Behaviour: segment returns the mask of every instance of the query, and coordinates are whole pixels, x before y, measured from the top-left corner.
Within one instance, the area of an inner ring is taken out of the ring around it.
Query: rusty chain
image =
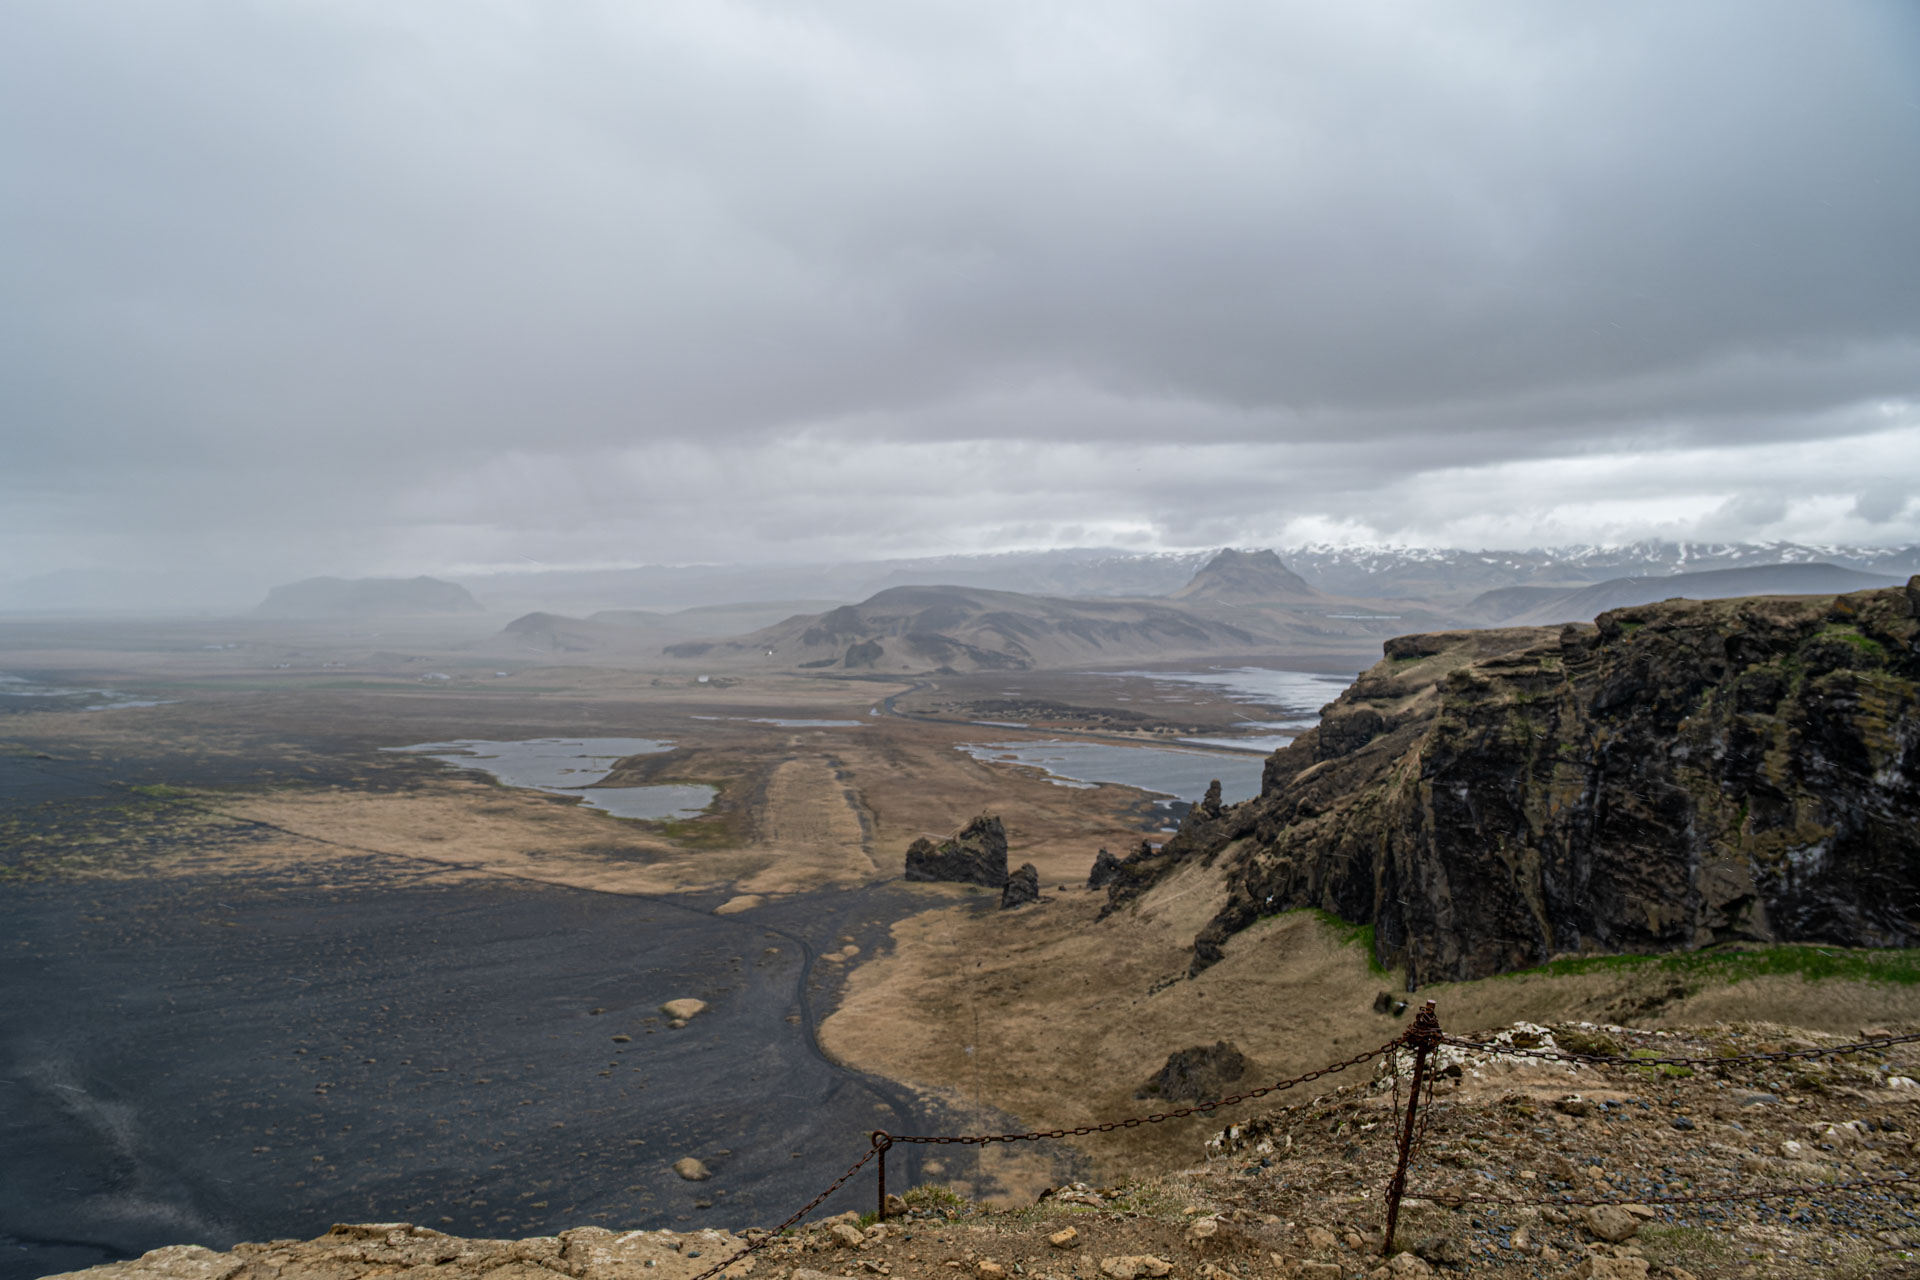
[[[919,1136],[887,1134],[892,1143],[944,1145],[980,1145],[1077,1137],[1126,1129],[1202,1114],[1272,1094],[1340,1072],[1377,1058],[1399,1046],[1404,1037],[1397,1037],[1392,1041],[1343,1061],[1288,1079],[1242,1093],[1167,1112],[1071,1128],[1019,1133],[955,1136]]]
[[[1920,1183],[1920,1175],[1905,1173],[1878,1179],[1861,1179],[1840,1183],[1810,1183],[1760,1191],[1644,1196],[1599,1196],[1581,1197],[1558,1194],[1529,1198],[1494,1196],[1476,1192],[1431,1190],[1409,1190],[1407,1196],[1445,1203],[1478,1203],[1522,1207],[1530,1207],[1715,1203],[1848,1193],[1862,1189]]]
[[[1635,1057],[1573,1053],[1568,1051],[1523,1048],[1447,1035],[1441,1037],[1440,1043],[1453,1047],[1500,1055],[1614,1066],[1657,1066],[1662,1065],[1725,1066],[1756,1062],[1773,1062],[1834,1056],[1850,1053],[1885,1049],[1896,1045],[1920,1042],[1920,1033],[1874,1038],[1845,1045],[1723,1057],[1713,1056]]]
[[[693,1277],[692,1280],[707,1280],[763,1248],[825,1201],[879,1154],[881,1148],[876,1145],[814,1199],[776,1227],[731,1256]]]
[[[1339,1062],[1253,1090],[1168,1111],[1095,1124],[1043,1131],[977,1135],[899,1135],[875,1131],[872,1148],[815,1198],[769,1232],[691,1279],[708,1280],[761,1249],[818,1207],[891,1144],[976,1145],[1071,1138],[1132,1128],[1203,1114],[1273,1094],[1332,1075],[1405,1048],[1418,1049],[1418,1033],[1412,1028],[1386,1043]],[[1409,1196],[1441,1202],[1527,1207],[1720,1203],[1837,1194],[1920,1183],[1920,1175],[1902,1174],[1886,1178],[1798,1185],[1760,1191],[1624,1197],[1581,1197],[1559,1194],[1523,1198],[1431,1189],[1408,1192]],[[1430,1043],[1497,1055],[1620,1067],[1677,1065],[1710,1066],[1801,1060],[1878,1050],[1920,1041],[1920,1033],[1872,1038],[1844,1045],[1732,1056],[1622,1057],[1525,1048],[1428,1032]],[[1426,1099],[1429,1116],[1421,1118],[1412,1146],[1422,1146],[1432,1109],[1432,1081],[1427,1081]],[[1399,1073],[1394,1063],[1394,1111],[1399,1112]]]
[[[691,1280],[708,1280],[761,1249],[816,1208],[884,1150],[895,1143],[985,1145],[993,1143],[1063,1138],[1135,1127],[1200,1114],[1288,1089],[1372,1060],[1401,1045],[1403,1037],[1397,1037],[1383,1045],[1326,1067],[1243,1093],[1168,1112],[1075,1128],[1014,1134],[951,1136],[913,1136],[874,1131],[872,1148],[819,1195],[772,1230],[729,1257],[695,1276]]]

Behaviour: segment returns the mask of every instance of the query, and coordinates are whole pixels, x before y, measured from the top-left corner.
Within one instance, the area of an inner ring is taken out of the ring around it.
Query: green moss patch
[[[1559,958],[1537,967],[1500,976],[1511,977],[1534,974],[1556,977],[1650,969],[1682,978],[1694,977],[1703,981],[1732,982],[1767,976],[1797,976],[1807,981],[1836,980],[1876,982],[1904,985],[1920,984],[1920,949],[1855,949],[1809,945],[1783,945],[1770,947],[1714,949],[1653,955],[1602,955]]]

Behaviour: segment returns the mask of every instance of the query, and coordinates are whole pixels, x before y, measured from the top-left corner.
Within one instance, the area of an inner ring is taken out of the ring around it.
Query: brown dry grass
[[[1013,913],[947,905],[903,920],[893,928],[894,950],[856,969],[841,1008],[821,1026],[821,1044],[846,1063],[911,1083],[991,1128],[1068,1128],[1164,1108],[1135,1094],[1172,1051],[1227,1038],[1253,1061],[1244,1088],[1292,1076],[1388,1041],[1405,1023],[1372,1012],[1375,993],[1403,986],[1398,976],[1373,971],[1362,948],[1309,912],[1288,913],[1259,923],[1229,943],[1226,958],[1191,981],[1184,978],[1191,938],[1218,902],[1216,873],[1191,866],[1133,910],[1096,920],[1102,896],[1079,890]],[[1868,1024],[1920,1022],[1920,989],[1769,978],[1711,989],[1636,1022],[1651,1026],[1746,1020],[1785,1022],[1849,1034]],[[1608,1008],[1665,985],[1662,975],[1629,970],[1564,977],[1525,975],[1432,987],[1417,997],[1437,999],[1445,1026],[1460,1032],[1521,1020],[1605,1020]],[[1202,1136],[1233,1116],[1222,1113],[1080,1140],[1097,1177],[1190,1161]],[[950,1173],[984,1184],[994,1173],[964,1157]]]

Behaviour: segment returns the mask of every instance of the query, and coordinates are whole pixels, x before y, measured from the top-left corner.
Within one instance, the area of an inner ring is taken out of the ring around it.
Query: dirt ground
[[[1270,918],[1234,939],[1223,961],[1190,980],[1184,977],[1192,937],[1214,908],[1219,888],[1212,871],[1192,865],[1134,910],[1097,920],[1104,894],[1069,889],[1038,905],[1004,913],[971,903],[930,911],[895,924],[893,950],[856,969],[839,1010],[822,1025],[822,1044],[842,1060],[927,1091],[956,1109],[1009,1114],[1025,1129],[1068,1128],[1165,1109],[1141,1091],[1172,1051],[1228,1040],[1252,1062],[1239,1086],[1248,1088],[1325,1066],[1393,1038],[1405,1020],[1373,1011],[1379,992],[1404,992],[1400,976],[1376,971],[1351,933],[1305,911]],[[1826,1031],[1850,1032],[1866,1025],[1920,1023],[1920,992],[1911,987],[1767,977],[1715,988],[1661,1005],[1647,1026],[1763,1018]],[[1611,1020],[1610,1013],[1663,993],[1669,981],[1656,972],[1627,971],[1559,977],[1533,974],[1433,986],[1418,994],[1437,1001],[1444,1025],[1459,1028],[1578,1018]],[[1093,1181],[1147,1168],[1172,1169],[1189,1161],[1207,1121],[1197,1118],[1075,1140],[1079,1165],[1007,1167],[1003,1150],[966,1148],[945,1172],[966,1189],[998,1184],[1008,1204],[1071,1167]]]

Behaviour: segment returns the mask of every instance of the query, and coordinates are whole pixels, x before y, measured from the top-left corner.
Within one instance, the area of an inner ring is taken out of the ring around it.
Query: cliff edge
[[[1194,859],[1225,865],[1229,898],[1193,942],[1192,973],[1216,962],[1232,936],[1265,915],[1306,905],[1372,926],[1376,959],[1406,968],[1409,986],[1523,968],[1562,953],[1689,949],[1724,942],[1825,942],[1853,946],[1916,946],[1920,927],[1920,577],[1905,586],[1837,596],[1666,602],[1603,613],[1594,624],[1405,636],[1386,642],[1382,659],[1325,709],[1321,725],[1268,759],[1260,796],[1209,816],[1203,805],[1163,849],[1127,860],[1109,891],[1112,912]]]

